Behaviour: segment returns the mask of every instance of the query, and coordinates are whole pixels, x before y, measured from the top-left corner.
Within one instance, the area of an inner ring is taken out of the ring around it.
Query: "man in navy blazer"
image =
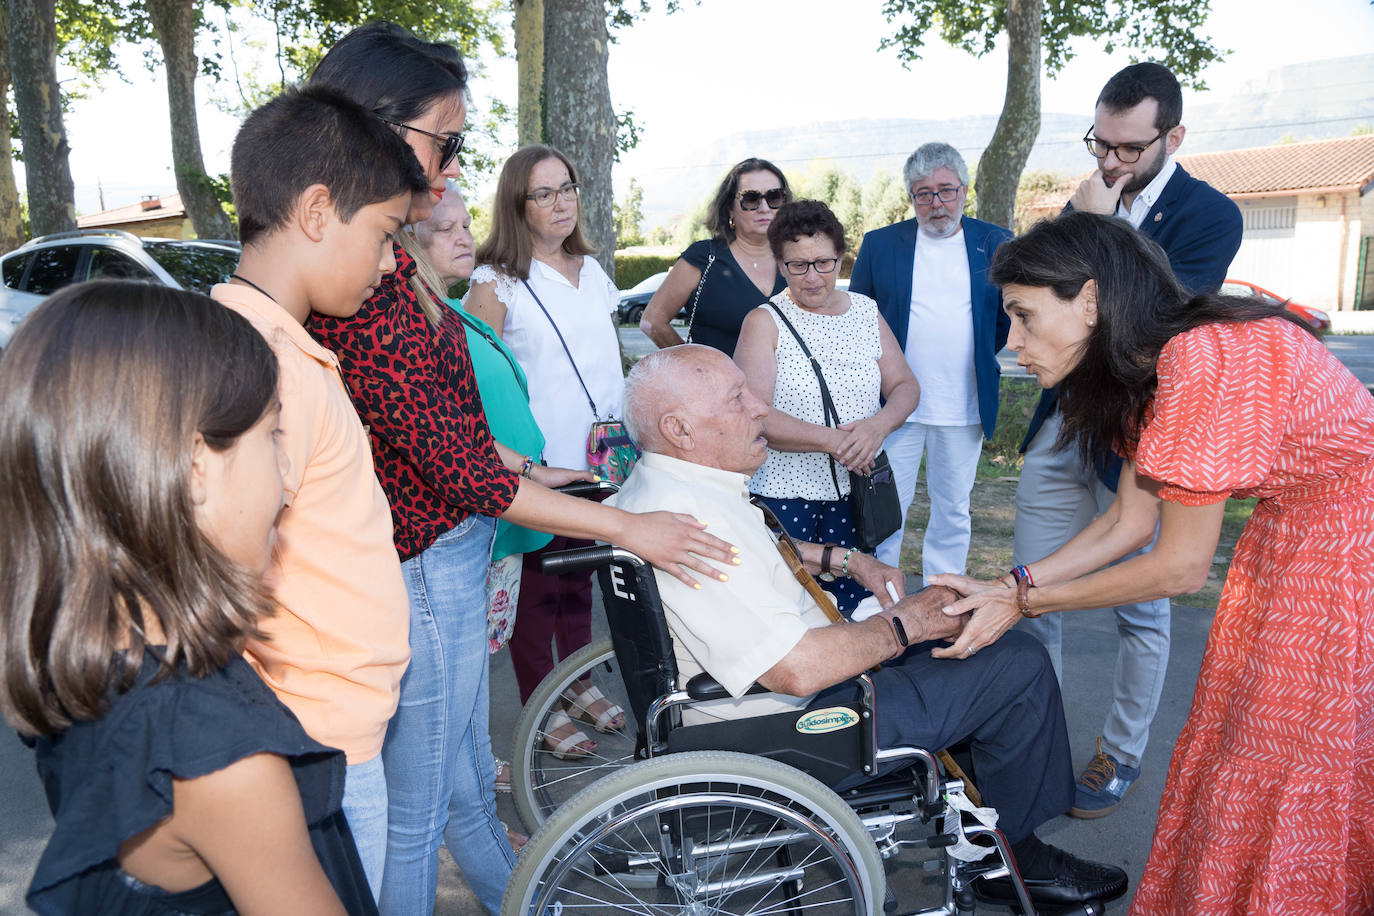
[[[1084,139],[1099,167],[1080,184],[1066,208],[1119,216],[1162,245],[1182,285],[1198,293],[1218,289],[1241,242],[1242,220],[1238,207],[1221,193],[1189,175],[1172,160],[1185,135],[1180,85],[1168,69],[1152,62],[1128,66],[1110,79],[1097,100],[1093,128]],[[1169,649],[1169,599],[1114,607],[1120,641],[1113,682],[1113,699],[1093,759],[1078,781],[1071,817],[1097,818],[1114,812],[1134,784],[1162,690]],[[1017,492],[1013,563],[1032,564],[1055,551],[1111,505],[1122,461],[1114,456],[1086,463],[1075,448],[1056,449],[1061,426],[1053,388],[1043,394],[1022,447],[1025,457]],[[1061,671],[1061,615],[1052,614],[1017,624],[1045,642],[1057,671]]]
[[[904,424],[883,444],[893,467],[904,519],[911,503],[923,455],[932,513],[923,538],[923,575],[965,572],[970,535],[969,500],[984,436],[992,437],[998,415],[1000,369],[995,355],[1006,343],[1010,321],[1003,308],[999,289],[988,281],[989,265],[998,246],[1012,236],[1007,229],[962,215],[970,175],[961,154],[947,143],[925,143],[907,161],[903,171],[916,217],[866,234],[850,277],[850,291],[874,297],[920,384],[920,403]],[[904,526],[874,551],[884,563],[898,565]]]

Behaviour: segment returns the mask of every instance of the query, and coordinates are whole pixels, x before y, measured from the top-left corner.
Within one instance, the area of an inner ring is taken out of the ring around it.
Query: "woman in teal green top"
[[[521,366],[502,340],[484,321],[465,312],[460,300],[446,299],[464,324],[471,358],[489,428],[495,440],[520,453],[540,458],[545,439],[531,413],[526,378]],[[470,216],[460,192],[450,184],[429,219],[414,226],[415,237],[427,258],[417,258],[417,269],[430,289],[445,290],[473,273],[475,244],[470,230]],[[544,547],[553,536],[498,520],[488,580],[488,615],[491,653],[499,650],[507,642],[514,625],[522,554]]]

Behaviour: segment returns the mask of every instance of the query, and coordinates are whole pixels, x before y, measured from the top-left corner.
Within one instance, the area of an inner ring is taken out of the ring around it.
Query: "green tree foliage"
[[[615,274],[617,286],[623,290],[629,290],[643,280],[655,274],[669,270],[677,260],[677,255],[667,255],[628,254],[617,252],[615,256]]]
[[[900,175],[894,177],[885,169],[878,169],[864,188],[862,199],[862,209],[865,216],[863,230],[865,232],[906,219],[911,215],[911,207],[907,189],[904,186]],[[854,239],[856,244],[862,239]]]
[[[288,79],[298,79],[309,73],[327,49],[350,30],[371,21],[392,21],[429,40],[453,43],[468,60],[475,59],[479,51],[502,56],[506,53],[506,36],[501,17],[506,4],[498,0],[479,0],[472,2],[444,0],[269,0],[254,5],[259,14],[273,23],[281,40],[279,68],[288,74]]]
[[[1206,66],[1230,53],[1214,45],[1200,28],[1210,12],[1210,0],[1124,0],[1108,4],[1086,4],[1069,0],[883,0],[883,13],[898,28],[880,43],[880,49],[894,48],[904,64],[918,59],[930,34],[979,58],[993,50],[1000,35],[1007,34],[1009,54],[1007,92],[997,129],[982,159],[979,217],[1007,226],[1013,221],[1015,197],[1020,175],[1040,127],[1040,79],[1042,55],[1044,72],[1053,76],[1074,56],[1071,40],[1084,37],[1099,41],[1107,54],[1129,51],[1132,60],[1148,58],[1168,66],[1185,84],[1205,89],[1202,73]],[[1085,110],[1096,93],[1095,87],[1085,91]]]
[[[1021,177],[1017,194],[1014,230],[1018,235],[1028,229],[1036,217],[1029,211],[1038,199],[1054,192],[1065,190],[1064,200],[1068,200],[1068,184],[1071,178],[1062,172],[1042,170],[1034,170],[1024,173]]]
[[[624,197],[613,205],[613,216],[619,248],[643,245],[645,241],[642,230],[643,216],[643,188],[632,177]]]
[[[225,17],[223,30],[211,34],[217,48],[216,61],[222,68],[226,61],[233,76],[233,91],[216,99],[222,109],[245,115],[290,85],[303,81],[330,47],[349,31],[370,21],[392,21],[427,40],[451,43],[461,51],[470,69],[481,70],[480,56],[504,56],[510,52],[503,20],[508,3],[501,0],[400,0],[264,0],[248,7],[255,18]],[[504,125],[513,120],[513,111],[501,100],[485,99],[467,112],[470,138],[462,155],[464,167],[463,185],[468,188],[497,168],[501,160],[490,152],[497,147],[495,138]],[[269,71],[243,67],[235,52],[235,45],[274,62]]]

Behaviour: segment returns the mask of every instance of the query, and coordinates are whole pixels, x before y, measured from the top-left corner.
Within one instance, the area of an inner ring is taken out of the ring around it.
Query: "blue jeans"
[[[344,793],[341,806],[353,837],[366,878],[375,900],[380,894],[388,842],[388,798],[383,759],[380,755],[365,762],[346,766]]]
[[[496,914],[515,859],[496,812],[493,761],[488,728],[489,708],[488,651],[485,603],[485,581],[494,529],[493,519],[472,515],[420,553],[402,564],[411,606],[411,663],[402,681],[398,711],[391,721],[383,750],[389,799],[389,838],[380,905],[382,913],[409,916],[432,913],[437,881],[437,853],[441,841],[446,844],[476,896],[489,911]]]

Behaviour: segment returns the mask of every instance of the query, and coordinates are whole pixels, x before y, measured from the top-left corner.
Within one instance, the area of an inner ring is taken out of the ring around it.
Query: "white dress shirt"
[[[474,271],[470,283],[495,282],[496,297],[507,307],[502,337],[525,371],[530,395],[530,409],[546,441],[544,457],[550,466],[584,469],[588,466],[586,452],[588,432],[595,419],[618,419],[622,416],[623,384],[618,337],[610,314],[617,308],[619,292],[593,257],[584,255],[577,286],[573,286],[560,272],[538,260],[531,260],[528,286],[483,264]],[[559,339],[560,332],[576,364],[576,372]],[[595,416],[582,387],[584,382],[596,406]],[[529,290],[534,291],[551,317],[546,317]]]
[[[1114,215],[1126,220],[1136,229],[1140,228],[1150,210],[1177,169],[1177,163],[1169,156],[1164,165],[1152,180],[1137,194],[1130,207],[1126,208],[1123,201],[1119,201]]]

